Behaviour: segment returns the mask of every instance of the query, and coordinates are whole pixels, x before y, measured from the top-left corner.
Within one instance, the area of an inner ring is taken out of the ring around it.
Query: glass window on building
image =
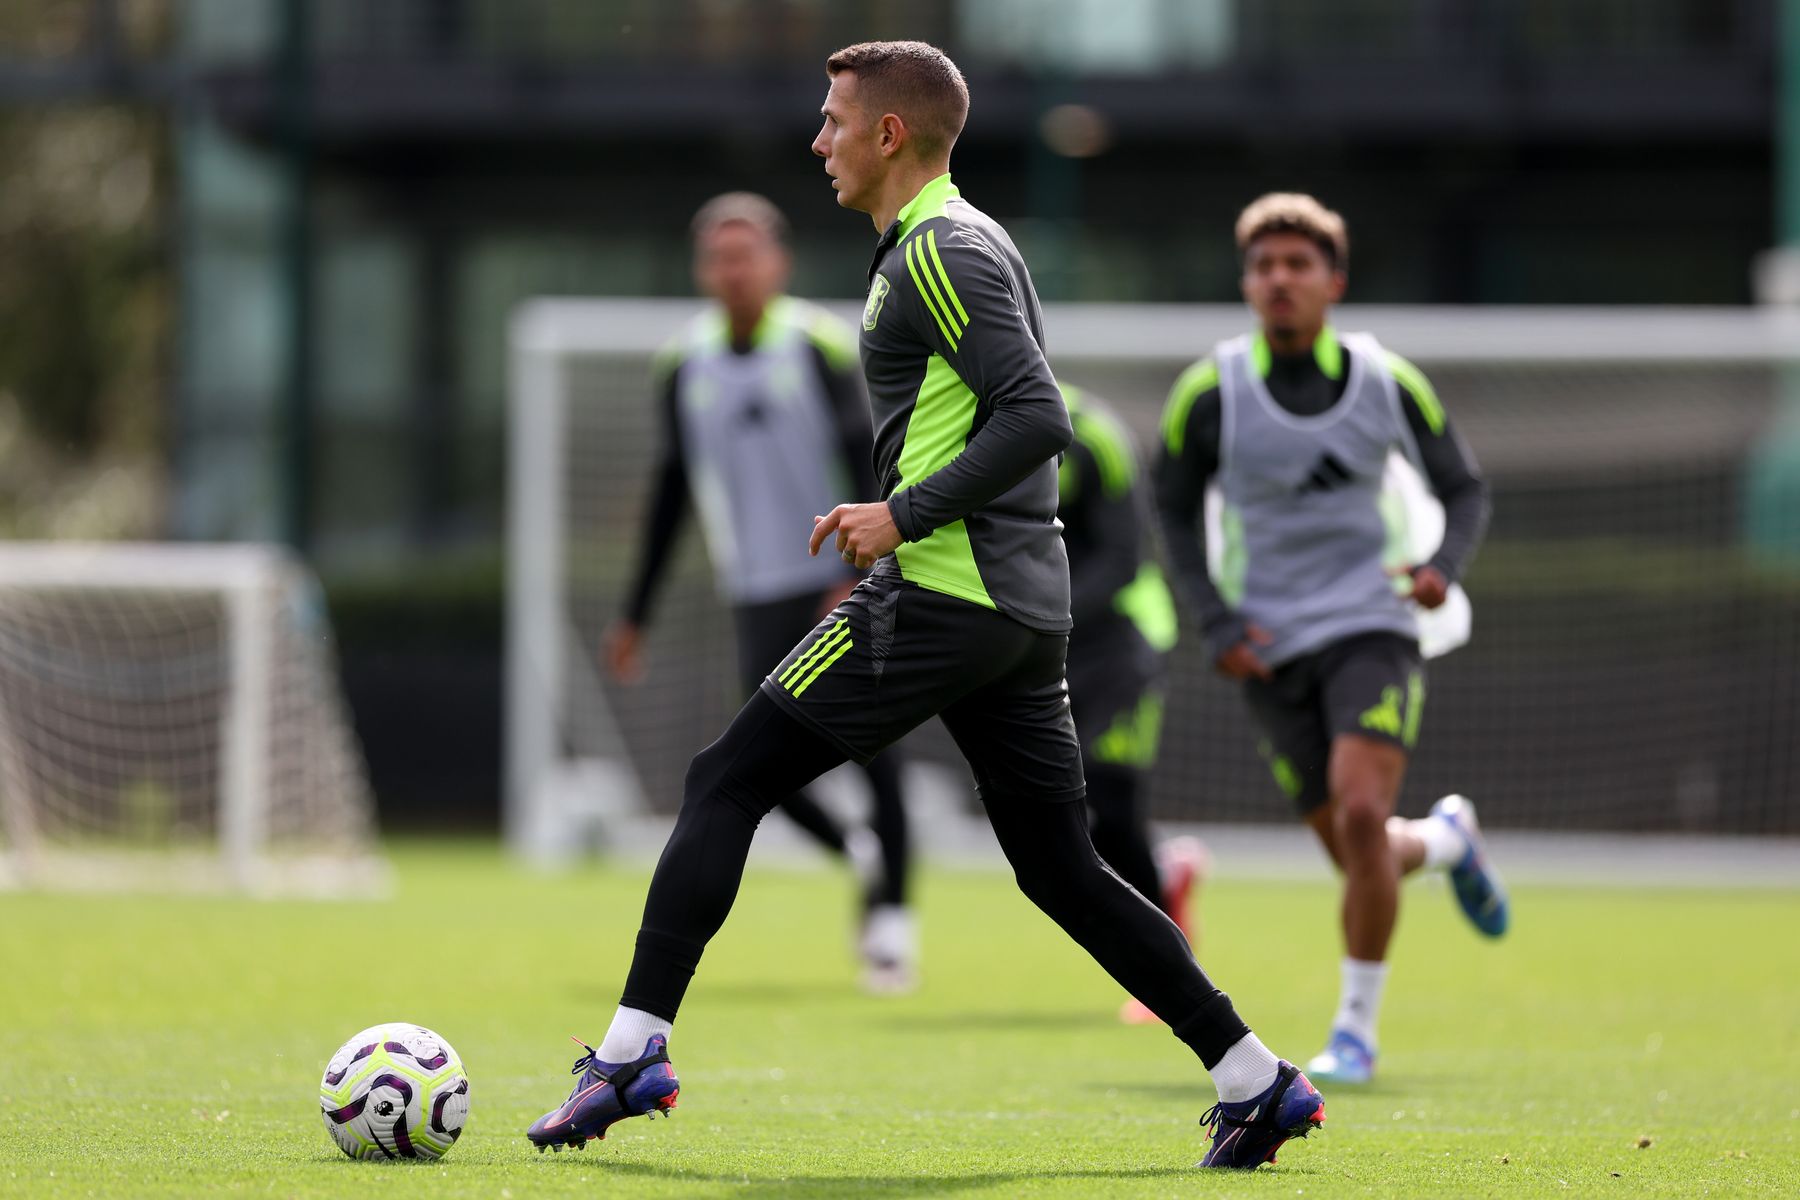
[[[1232,0],[966,0],[957,8],[959,40],[991,59],[1027,67],[1079,74],[1145,75],[1173,69],[1201,69],[1218,66],[1235,53],[1235,6]]]

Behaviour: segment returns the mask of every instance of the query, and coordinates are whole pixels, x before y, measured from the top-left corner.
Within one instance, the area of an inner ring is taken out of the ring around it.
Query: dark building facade
[[[384,797],[491,806],[496,795],[506,317],[519,300],[537,294],[683,294],[689,289],[686,220],[708,195],[740,187],[768,193],[793,219],[798,293],[858,296],[873,231],[834,204],[810,150],[828,51],[854,40],[906,36],[940,43],[965,67],[975,102],[955,165],[963,191],[1015,231],[1046,299],[1220,301],[1237,294],[1231,223],[1244,202],[1267,189],[1311,190],[1347,215],[1353,236],[1351,299],[1411,303],[1747,303],[1752,257],[1775,242],[1776,0],[381,0],[169,0],[166,43],[149,52],[95,36],[90,56],[50,74],[0,60],[0,95],[16,101],[111,94],[168,109],[178,172],[173,254],[181,305],[172,432],[172,534],[197,538],[286,537],[308,550],[333,586],[349,676]],[[454,698],[455,729],[423,726],[390,701],[420,687]],[[419,780],[424,747],[440,738],[469,748],[436,779]],[[94,0],[96,29],[118,26],[116,0]]]

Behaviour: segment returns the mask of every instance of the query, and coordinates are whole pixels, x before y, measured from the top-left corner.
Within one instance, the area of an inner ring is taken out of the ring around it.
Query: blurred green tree
[[[0,7],[0,60],[24,65],[45,85],[42,97],[0,108],[0,536],[152,536],[163,529],[164,432],[171,375],[168,358],[173,298],[167,195],[171,176],[167,119],[159,107],[112,101],[91,68],[123,54],[140,54],[157,38],[167,5],[128,5],[129,23],[96,28],[106,6],[73,0],[9,0]]]

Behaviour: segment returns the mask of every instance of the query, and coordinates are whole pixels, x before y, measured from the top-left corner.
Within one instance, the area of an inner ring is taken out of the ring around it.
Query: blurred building
[[[186,0],[177,10],[183,336],[178,529],[194,537],[281,534],[284,499],[305,506],[286,518],[327,561],[496,536],[501,472],[504,319],[519,298],[538,293],[671,294],[688,288],[685,219],[708,194],[741,186],[769,192],[795,220],[798,290],[827,297],[859,294],[871,235],[860,217],[836,209],[809,148],[831,48],[870,36],[915,36],[943,43],[968,70],[976,99],[956,167],[968,193],[1020,232],[1046,298],[1220,300],[1236,294],[1230,221],[1243,201],[1269,187],[1314,189],[1351,219],[1355,299],[1424,302],[1746,302],[1753,256],[1772,243],[1773,4],[1760,0],[720,0]],[[311,448],[281,445],[302,418],[314,431]],[[298,336],[309,352],[297,373],[285,343]],[[276,491],[280,462],[309,476]],[[288,310],[293,295],[308,298],[306,320]]]
[[[69,0],[44,5],[85,30],[59,58],[0,57],[0,104],[122,100],[167,114],[174,162],[170,262],[179,300],[169,438],[171,534],[199,538],[283,537],[307,549],[345,597],[409,596],[348,633],[353,696],[366,667],[363,712],[404,724],[391,703],[428,687],[460,712],[458,740],[498,739],[497,656],[507,314],[536,294],[683,294],[688,288],[686,219],[709,194],[745,186],[770,194],[794,220],[799,293],[859,296],[873,234],[861,216],[837,210],[810,150],[829,50],[870,37],[916,37],[944,45],[969,74],[975,105],[955,162],[960,184],[1019,237],[1046,299],[1228,300],[1237,294],[1230,223],[1243,202],[1269,188],[1312,190],[1347,214],[1352,230],[1352,298],[1402,302],[1748,302],[1753,257],[1774,243],[1778,0],[170,0]],[[429,785],[493,797],[487,760]],[[123,38],[121,13],[155,7],[160,37]],[[430,642],[437,627],[443,644],[407,666],[394,647]]]

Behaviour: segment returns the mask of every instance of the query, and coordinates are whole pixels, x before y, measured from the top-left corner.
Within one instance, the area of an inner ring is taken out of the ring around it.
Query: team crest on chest
[[[884,275],[877,274],[871,286],[862,316],[862,326],[865,331],[873,330],[876,326],[885,299],[890,290],[890,284]]]

